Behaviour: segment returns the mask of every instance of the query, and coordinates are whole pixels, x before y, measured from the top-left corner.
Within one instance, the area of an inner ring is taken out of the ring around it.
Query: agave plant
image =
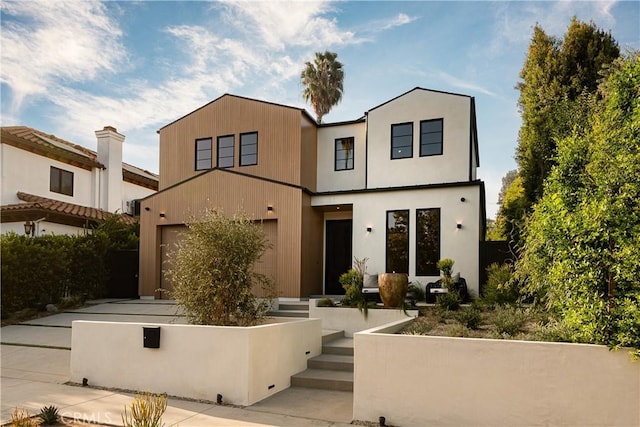
[[[51,406],[46,406],[42,408],[37,416],[41,419],[43,424],[48,425],[52,425],[57,423],[59,418],[59,411],[57,407],[50,405]]]

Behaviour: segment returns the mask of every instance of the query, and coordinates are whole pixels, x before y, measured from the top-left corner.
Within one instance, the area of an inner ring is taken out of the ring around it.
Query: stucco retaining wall
[[[604,346],[575,344],[400,335],[392,334],[405,323],[401,322],[355,334],[354,419],[378,422],[379,416],[384,416],[388,425],[407,426],[640,426],[640,362],[633,362],[626,351],[611,352]]]
[[[91,385],[163,393],[176,396],[215,401],[217,394],[222,394],[224,402],[241,405],[250,405],[289,387],[291,375],[307,369],[307,359],[321,354],[321,322],[316,319],[305,319],[248,327],[234,327],[74,321],[72,327],[71,380],[79,383],[86,377]],[[143,327],[160,327],[160,349],[143,348]]]

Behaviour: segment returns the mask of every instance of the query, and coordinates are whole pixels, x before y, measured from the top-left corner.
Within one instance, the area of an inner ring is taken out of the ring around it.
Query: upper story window
[[[64,170],[51,166],[50,169],[50,191],[70,196],[73,196],[73,172],[68,171]]]
[[[391,159],[396,159],[409,158],[413,157],[413,123],[404,123],[400,124],[391,124]]]
[[[196,139],[195,144],[195,170],[204,170],[212,168],[212,138],[204,138],[202,139]]]
[[[217,138],[217,166],[220,168],[234,167],[234,135],[229,135],[227,136],[221,136]]]
[[[420,156],[442,155],[443,151],[443,119],[430,120],[425,120],[420,122]]]
[[[258,161],[258,132],[252,132],[250,133],[246,133],[240,134],[240,166],[257,165]]]
[[[354,139],[352,136],[347,138],[339,138],[335,140],[335,171],[346,170],[352,170],[354,167]]]

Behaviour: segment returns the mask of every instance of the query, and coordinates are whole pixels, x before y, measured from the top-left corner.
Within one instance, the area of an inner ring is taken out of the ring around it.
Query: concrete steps
[[[291,386],[309,388],[342,391],[353,391],[353,372],[354,368],[353,347],[353,340],[350,338],[344,338],[344,331],[323,331],[323,339],[322,354],[308,360],[308,369],[291,377]]]
[[[278,317],[309,318],[309,300],[306,301],[288,301],[280,302],[277,310],[273,310],[268,313],[269,316]]]

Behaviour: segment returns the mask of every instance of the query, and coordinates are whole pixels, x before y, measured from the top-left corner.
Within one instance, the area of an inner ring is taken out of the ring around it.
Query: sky
[[[483,1],[465,2],[411,1],[349,2],[315,1],[280,2],[226,0],[217,2],[171,1],[108,1],[87,0],[71,2],[51,1],[1,1],[1,47],[0,72],[1,124],[29,126],[96,150],[95,131],[109,124],[126,136],[123,152],[124,162],[158,173],[158,129],[226,93],[304,108],[314,115],[311,106],[304,103],[299,75],[306,61],[312,60],[315,51],[336,51],[345,71],[343,100],[323,119],[324,123],[357,119],[372,108],[417,86],[473,96],[476,100],[480,163],[478,177],[486,182],[487,217],[495,217],[502,176],[516,167],[514,156],[521,119],[517,106],[519,74],[526,56],[534,25],[538,23],[547,33],[562,38],[573,16],[611,32],[623,51],[640,48],[640,2],[634,1]]]

